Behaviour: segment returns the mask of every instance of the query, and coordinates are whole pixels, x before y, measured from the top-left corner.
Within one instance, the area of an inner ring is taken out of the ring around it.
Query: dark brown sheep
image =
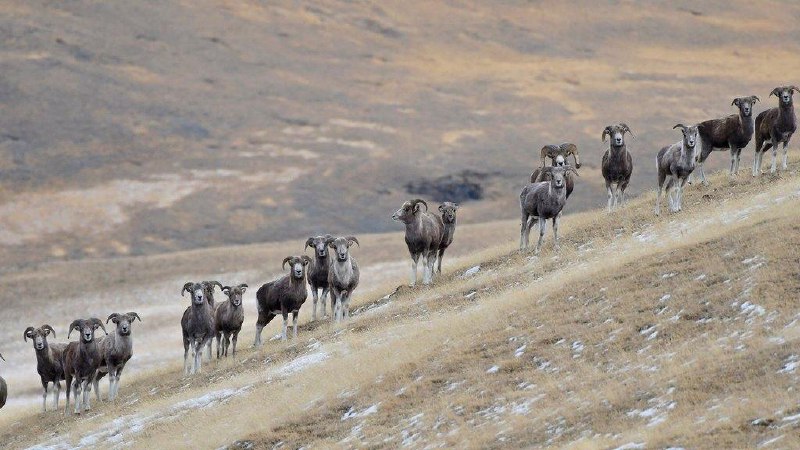
[[[262,345],[261,334],[263,329],[276,315],[281,314],[283,318],[282,340],[287,340],[288,315],[292,312],[293,320],[293,333],[295,340],[297,336],[297,318],[301,307],[308,296],[305,279],[305,271],[311,260],[307,255],[300,256],[289,256],[284,259],[282,265],[284,270],[289,263],[289,273],[277,280],[261,285],[256,294],[258,316],[254,346]]]
[[[746,147],[752,138],[754,129],[754,121],[752,112],[755,102],[760,101],[757,96],[734,98],[731,105],[738,107],[739,113],[727,116],[722,118],[703,121],[697,127],[700,137],[701,149],[698,159],[699,171],[702,184],[707,185],[703,167],[706,160],[712,151],[730,149],[731,155],[731,164],[729,174],[733,175],[738,172],[741,150]]]
[[[797,127],[795,112],[793,106],[793,92],[800,92],[796,86],[783,86],[774,88],[769,95],[774,95],[778,98],[779,106],[762,112],[755,118],[755,153],[753,169],[753,177],[760,175],[763,155],[772,147],[772,163],[770,172],[775,174],[778,144],[783,143],[783,154],[782,169],[787,170],[787,147],[790,140]]]
[[[40,377],[43,389],[42,398],[42,411],[46,413],[46,399],[48,391],[48,386],[51,382],[53,386],[53,405],[54,409],[58,409],[58,403],[60,391],[60,381],[64,379],[63,352],[68,344],[49,344],[47,338],[52,332],[53,338],[57,337],[55,331],[50,325],[44,324],[40,328],[28,327],[24,332],[24,340],[32,339],[37,361],[37,371]]]
[[[433,277],[433,269],[443,234],[444,225],[441,218],[428,212],[427,203],[421,199],[414,199],[405,202],[392,216],[393,220],[405,223],[405,241],[412,260],[412,267],[411,286],[415,286],[417,279],[417,265],[421,256],[423,260],[423,284],[431,284]],[[420,205],[425,205],[425,211],[421,210]]]
[[[632,174],[633,166],[632,158],[630,153],[627,149],[624,137],[626,132],[633,134],[629,127],[624,123],[607,126],[603,131],[601,137],[604,143],[607,135],[610,139],[610,146],[605,152],[602,158],[601,167],[606,186],[608,197],[608,202],[607,207],[609,211],[623,203],[624,199],[624,192],[628,185]]]
[[[96,318],[88,319],[76,319],[69,325],[68,338],[72,330],[78,330],[80,334],[78,342],[70,342],[64,351],[63,356],[64,371],[66,384],[66,401],[65,414],[69,414],[70,390],[74,389],[75,414],[90,410],[89,397],[92,382],[101,363],[102,357],[94,335],[96,330],[100,327],[107,334],[102,321]]]

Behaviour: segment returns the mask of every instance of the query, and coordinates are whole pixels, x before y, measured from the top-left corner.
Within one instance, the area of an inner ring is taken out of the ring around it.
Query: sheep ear
[[[185,292],[188,291],[191,293],[191,286],[194,284],[191,282],[187,282],[183,287],[182,291],[181,292],[181,296],[183,297]]]
[[[68,334],[68,340],[72,330],[77,329],[80,325],[80,320],[75,320],[70,324]]]
[[[33,333],[35,330],[35,328],[31,326],[30,326],[24,331],[23,336],[26,343],[28,338],[34,339],[33,338]]]
[[[287,262],[289,262],[292,258],[292,256],[288,256],[283,260],[282,265],[282,269],[286,270],[285,269],[285,266]]]
[[[609,135],[610,135],[610,131],[611,127],[609,126],[607,126],[603,131],[601,136],[602,142],[605,142],[606,140],[606,136]]]
[[[780,88],[776,87],[771,91],[770,96],[775,95],[777,98]]]
[[[109,315],[106,322],[107,324],[109,321],[113,321],[116,325],[119,321],[118,316],[120,315],[117,313],[113,313]]]
[[[137,319],[141,322],[142,320],[136,312],[128,312],[126,315],[129,317],[131,322],[132,322],[136,319]]]
[[[800,88],[799,90],[796,86],[793,85],[791,86],[790,87],[791,90],[796,92],[800,92]]]
[[[223,286],[222,292],[226,295],[230,295],[231,287],[229,286],[225,286],[224,288]]]
[[[438,209],[440,212],[444,212],[444,205],[439,205]]]
[[[622,126],[626,132],[630,133],[633,138],[635,139],[636,137],[635,135],[630,128],[626,123],[620,123],[620,126]]]
[[[313,237],[309,237],[307,240],[304,248],[305,250],[305,247],[313,247],[313,242],[314,238]]]
[[[758,102],[760,102],[760,98],[759,97],[754,95],[754,96],[749,97],[751,98],[753,103]]]
[[[360,246],[360,244],[358,240],[355,236],[347,236],[346,239],[348,242],[348,246],[352,245],[354,242],[359,248]]]
[[[46,331],[46,336],[52,333],[54,337],[56,337],[56,333],[54,329],[48,324],[45,324],[40,328]]]
[[[244,284],[240,284],[239,287],[241,289],[242,293],[244,293],[248,287],[248,285],[243,283]]]
[[[301,259],[302,259],[304,267],[311,263],[311,258],[306,255],[302,255]]]
[[[732,101],[731,106],[739,106],[740,100],[739,98],[736,98]]]

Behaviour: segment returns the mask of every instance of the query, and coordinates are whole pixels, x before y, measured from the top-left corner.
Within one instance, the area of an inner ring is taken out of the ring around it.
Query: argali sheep
[[[137,319],[141,322],[140,316],[135,312],[122,313],[113,313],[108,316],[106,324],[111,321],[115,324],[116,328],[114,332],[99,339],[98,344],[101,356],[101,362],[93,383],[97,400],[100,401],[99,381],[108,373],[109,379],[108,401],[113,401],[117,398],[119,390],[119,382],[123,371],[133,352],[132,324]]]
[[[330,266],[328,272],[328,284],[330,288],[334,304],[333,311],[334,320],[338,322],[349,317],[350,314],[349,309],[350,300],[354,289],[358,286],[360,274],[359,267],[355,258],[350,255],[349,250],[350,246],[354,243],[360,246],[358,239],[352,236],[334,238],[328,245],[334,252],[334,257],[330,262]]]
[[[567,166],[564,157],[558,154],[552,162],[552,166],[537,168],[532,173],[530,179],[530,183],[536,183],[546,181],[551,181],[552,167],[563,167]],[[566,172],[566,198],[568,199],[573,191],[575,182],[572,172]]]
[[[6,382],[4,378],[0,376],[0,409],[2,409],[6,403],[8,390],[7,392],[7,386]],[[4,360],[5,361],[4,357],[0,353],[0,359]]]
[[[60,381],[65,379],[64,370],[63,354],[67,344],[49,344],[47,338],[52,332],[53,338],[57,337],[55,331],[50,325],[46,324],[39,328],[29,327],[25,330],[23,335],[26,342],[31,338],[37,359],[37,371],[40,377],[43,390],[42,397],[42,411],[46,413],[46,399],[48,391],[48,385],[52,382],[53,398],[53,408],[58,410],[58,405],[60,390]]]
[[[305,279],[305,271],[311,260],[306,254],[301,256],[288,256],[283,260],[282,267],[285,271],[287,263],[289,264],[289,273],[277,280],[261,285],[256,294],[258,315],[254,346],[261,346],[261,334],[263,329],[276,315],[281,314],[283,318],[282,339],[287,341],[288,314],[292,312],[293,320],[293,336],[297,339],[297,319],[299,310],[308,296]]]
[[[233,355],[235,356],[238,339],[238,335],[241,330],[244,319],[244,310],[242,304],[242,297],[249,285],[243,283],[233,287],[228,286],[222,287],[223,292],[229,299],[217,305],[215,312],[217,347],[217,358],[227,357],[229,348],[232,340],[233,346]]]
[[[699,134],[698,126],[686,126],[682,124],[676,124],[673,129],[680,128],[683,134],[681,141],[662,148],[657,155],[658,187],[655,214],[659,216],[662,191],[666,189],[671,212],[679,212],[682,208],[682,201],[683,187],[695,168],[696,158],[696,146]]]
[[[444,225],[441,218],[428,212],[427,203],[421,199],[414,199],[405,202],[392,216],[393,220],[405,223],[405,241],[412,260],[412,267],[411,286],[415,286],[417,279],[417,267],[420,256],[423,260],[423,284],[431,284],[433,277],[433,270],[442,238]],[[425,206],[425,211],[421,211],[420,204]]]
[[[628,151],[625,141],[625,132],[629,133],[635,138],[629,127],[624,123],[607,126],[603,131],[601,138],[604,142],[607,135],[610,141],[610,146],[605,152],[602,158],[601,167],[606,186],[608,198],[608,211],[622,204],[624,200],[624,192],[630,181],[633,168],[633,164],[631,155]]]
[[[701,146],[701,150],[697,160],[699,172],[702,184],[707,185],[704,169],[704,163],[712,151],[730,149],[731,155],[731,162],[729,174],[733,177],[738,171],[740,158],[742,149],[746,147],[752,138],[754,129],[754,119],[752,113],[755,102],[760,101],[757,96],[734,98],[731,105],[737,107],[740,112],[722,118],[703,121],[697,125]]]
[[[458,204],[451,202],[443,202],[438,208],[441,214],[441,218],[443,225],[443,233],[441,241],[439,245],[437,261],[437,273],[441,274],[441,269],[443,256],[448,247],[452,244],[456,228]]]
[[[309,237],[305,246],[314,248],[314,257],[307,270],[307,277],[308,283],[311,289],[313,302],[313,310],[312,317],[315,322],[317,319],[317,303],[321,298],[322,314],[323,318],[327,316],[326,303],[326,299],[329,295],[328,276],[329,261],[328,254],[328,245],[334,238],[329,234],[321,236]],[[333,311],[333,300],[331,297],[331,311]]]
[[[790,140],[797,127],[795,112],[793,106],[793,92],[800,92],[797,86],[788,86],[776,87],[771,91],[770,96],[774,95],[778,98],[779,106],[762,112],[755,118],[755,150],[753,172],[754,177],[761,173],[763,155],[772,147],[772,163],[770,172],[775,174],[778,144],[783,143],[783,154],[782,169],[787,170],[787,147]]]
[[[537,220],[540,234],[535,254],[539,254],[543,241],[547,219],[553,219],[554,239],[554,247],[558,249],[558,228],[560,214],[566,202],[566,182],[565,175],[568,171],[577,174],[574,168],[568,166],[564,167],[556,167],[552,169],[552,181],[529,184],[522,189],[520,196],[520,204],[522,216],[520,243],[520,250],[527,249],[530,231],[535,220]]]
[[[219,287],[222,291],[223,285],[218,281],[202,281],[201,283],[204,288],[204,295],[211,308],[212,314],[216,307],[215,299],[214,295],[215,287]],[[207,351],[207,356],[210,361],[212,358],[212,347],[213,339],[208,341],[206,349]],[[216,330],[214,334],[216,336]]]
[[[181,324],[184,350],[184,370],[186,374],[193,374],[201,371],[203,347],[209,346],[215,335],[215,322],[212,309],[205,297],[206,290],[203,283],[186,282],[181,292],[182,297],[186,291],[191,294],[191,304],[185,310],[181,320]],[[189,352],[191,348],[193,359],[189,365]]]
[[[555,160],[557,156],[562,156],[565,162],[570,155],[574,157],[575,164],[574,168],[579,169],[581,165],[579,158],[579,153],[576,145],[571,143],[563,143],[559,145],[546,145],[541,149],[540,160],[540,167],[546,167],[546,158],[550,158],[553,163],[552,165],[555,165]]]
[[[74,320],[69,326],[68,339],[72,330],[79,330],[79,341],[68,343],[63,355],[66,390],[66,401],[65,414],[69,413],[70,390],[74,388],[75,415],[90,409],[89,401],[90,397],[91,384],[100,366],[102,357],[94,335],[96,330],[101,327],[107,335],[103,322],[96,318]]]

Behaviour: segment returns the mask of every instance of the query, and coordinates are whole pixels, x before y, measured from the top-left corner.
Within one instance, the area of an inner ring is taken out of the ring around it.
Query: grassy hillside
[[[784,1],[550,1],[356,2],[339,0],[289,1],[222,0],[135,2],[8,0],[0,4],[0,248],[6,268],[47,261],[155,254],[216,246],[294,239],[312,233],[386,232],[395,229],[386,212],[423,186],[423,197],[461,195],[478,199],[463,210],[463,223],[516,218],[514,197],[543,144],[573,141],[581,148],[585,166],[570,212],[599,206],[605,200],[598,168],[602,150],[600,132],[608,123],[627,122],[639,138],[629,143],[637,163],[630,191],[633,195],[652,185],[654,151],[678,139],[671,127],[735,112],[729,103],[734,96],[758,94],[768,106],[767,94],[773,87],[791,82],[785,75],[800,72],[800,5]],[[711,156],[711,168],[725,166],[726,154]]]
[[[396,288],[400,274],[355,296],[356,314],[345,326],[304,322],[297,342],[267,342],[261,350],[244,349],[238,359],[207,364],[202,375],[184,379],[178,359],[124,380],[118,405],[98,404],[86,417],[39,416],[33,407],[0,416],[1,439],[17,449],[39,443],[47,449],[74,445],[133,446],[137,448],[195,447],[272,448],[280,443],[288,447],[422,447],[433,445],[485,448],[553,445],[572,448],[725,448],[754,447],[797,448],[800,408],[793,393],[797,383],[799,316],[793,299],[800,288],[798,265],[800,185],[796,160],[788,173],[758,178],[714,176],[710,187],[687,188],[683,213],[653,216],[653,194],[642,195],[614,214],[596,210],[564,217],[562,249],[554,254],[550,234],[540,257],[514,250],[517,230],[513,222],[502,223],[431,288]],[[253,329],[253,316],[247,317],[244,342]],[[466,237],[457,235],[456,245],[472,245]],[[476,275],[464,276],[466,269],[480,265]],[[137,354],[132,364],[146,364],[145,356]],[[140,334],[154,321],[146,316]],[[364,245],[364,253],[381,239]]]

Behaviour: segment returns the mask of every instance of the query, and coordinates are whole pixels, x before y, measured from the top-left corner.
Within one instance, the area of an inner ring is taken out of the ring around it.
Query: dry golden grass
[[[503,234],[493,247],[490,233],[458,260],[459,269],[442,277],[432,288],[395,289],[396,279],[381,279],[356,298],[357,315],[343,328],[326,322],[304,323],[298,342],[268,342],[261,350],[244,349],[238,359],[206,364],[202,376],[183,378],[178,361],[124,381],[119,405],[100,404],[86,417],[74,418],[51,412],[43,417],[29,411],[1,418],[2,439],[15,448],[38,444],[98,444],[132,443],[136,447],[258,447],[383,447],[439,445],[480,448],[542,446],[605,448],[640,442],[650,447],[748,448],[774,440],[776,447],[800,447],[798,404],[791,394],[797,382],[794,348],[800,336],[794,299],[800,286],[798,216],[800,181],[794,171],[777,177],[728,179],[715,175],[710,188],[689,187],[683,213],[654,217],[652,193],[636,199],[614,214],[595,211],[565,217],[561,252],[552,253],[550,235],[540,258],[514,250],[517,228],[508,222],[491,225]],[[475,264],[482,264],[479,274],[466,279],[456,276]],[[366,249],[386,241],[377,236],[362,240]],[[243,342],[248,344],[253,324],[247,323]]]

